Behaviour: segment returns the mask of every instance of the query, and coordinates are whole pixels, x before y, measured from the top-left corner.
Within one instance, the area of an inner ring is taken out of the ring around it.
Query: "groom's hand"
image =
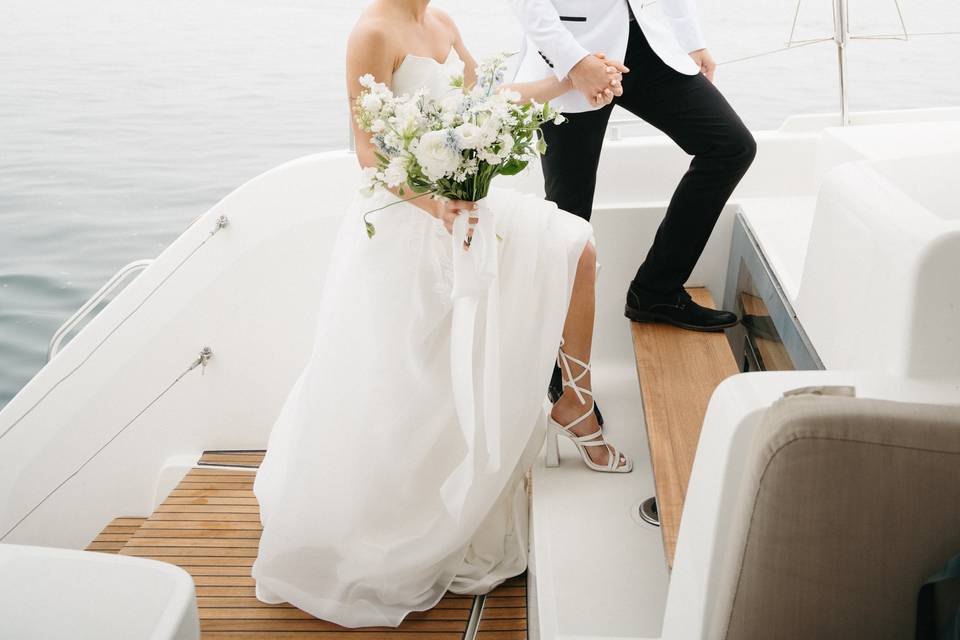
[[[591,54],[580,60],[570,71],[568,75],[575,89],[581,92],[593,106],[602,106],[610,103],[615,96],[623,94],[619,79],[629,70],[619,62],[608,60],[603,55]]]
[[[716,67],[716,63],[707,49],[704,48],[690,52],[689,54],[694,61],[700,68],[701,72],[713,83]]]

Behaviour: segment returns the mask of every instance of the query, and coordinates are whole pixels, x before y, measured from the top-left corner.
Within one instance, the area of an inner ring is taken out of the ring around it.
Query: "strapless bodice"
[[[394,73],[391,83],[391,89],[395,95],[412,94],[424,88],[428,97],[438,99],[451,90],[450,81],[451,76],[462,74],[464,63],[452,46],[446,59],[441,63],[430,57],[418,56],[408,53]]]

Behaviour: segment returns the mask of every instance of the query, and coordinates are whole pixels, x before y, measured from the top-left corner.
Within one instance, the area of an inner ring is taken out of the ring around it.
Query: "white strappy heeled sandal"
[[[602,428],[598,426],[597,431],[583,436],[578,435],[570,429],[588,418],[595,411],[592,391],[576,384],[590,371],[590,365],[563,352],[562,343],[558,353],[558,364],[565,379],[562,384],[572,388],[581,404],[587,404],[583,394],[590,395],[590,407],[585,413],[566,425],[561,425],[549,415],[545,463],[547,467],[555,467],[559,465],[559,450],[558,437],[562,435],[571,439],[576,446],[585,464],[592,470],[604,472],[624,473],[633,470],[632,460],[604,439]],[[594,463],[585,449],[591,446],[608,446],[608,462],[604,465]],[[578,375],[573,376],[570,365],[571,361],[584,369]],[[621,455],[624,461],[621,465]]]

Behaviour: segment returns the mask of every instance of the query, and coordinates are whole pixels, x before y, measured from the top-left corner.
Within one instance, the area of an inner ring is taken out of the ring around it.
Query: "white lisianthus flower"
[[[448,129],[428,132],[421,137],[419,144],[414,152],[414,156],[426,175],[431,180],[438,180],[456,171],[460,164],[461,154],[450,142],[452,130]]]
[[[361,103],[362,108],[369,112],[371,115],[379,113],[383,106],[382,98],[378,94],[370,92],[372,93],[367,93],[362,96]]]
[[[372,196],[377,186],[377,178],[378,170],[374,167],[364,167],[361,173],[361,182],[360,193],[365,196],[368,197]]]
[[[460,147],[463,149],[474,149],[486,145],[485,138],[486,138],[484,130],[474,124],[468,122],[456,127],[455,131],[457,135]]]
[[[498,155],[502,160],[506,160],[512,152],[514,144],[514,139],[509,133],[503,133],[498,139],[499,144],[500,142],[501,149]]]
[[[567,121],[567,119],[562,113],[558,112],[553,120],[554,125],[559,125]]]
[[[502,127],[502,121],[495,117],[487,115],[479,118],[480,124],[479,146],[488,146],[494,143],[500,135]]]
[[[446,127],[454,126],[460,117],[464,101],[463,93],[455,92],[448,95],[439,102],[439,113],[442,124]]]
[[[477,151],[477,156],[479,160],[485,162],[490,165],[493,166],[499,165],[501,163],[501,159],[498,154],[488,149],[482,149]]]
[[[393,149],[400,149],[402,145],[402,140],[395,132],[391,131],[384,134],[384,143],[388,148]]]
[[[460,92],[451,92],[444,97],[440,102],[441,111],[446,112],[451,112],[455,113],[459,112],[464,100],[464,95]]]
[[[372,74],[367,73],[359,78],[359,83],[371,92],[384,96],[392,95],[392,93],[388,87],[383,83],[377,82],[376,81]]]
[[[384,180],[389,187],[397,187],[405,183],[408,178],[408,158],[404,156],[397,156],[392,158],[384,171]]]
[[[398,105],[395,115],[395,121],[397,129],[401,131],[410,131],[415,130],[421,126],[422,122],[422,114],[416,102],[407,102]]]

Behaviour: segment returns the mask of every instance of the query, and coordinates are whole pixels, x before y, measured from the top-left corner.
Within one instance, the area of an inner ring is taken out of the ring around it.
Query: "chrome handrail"
[[[81,321],[85,319],[98,304],[117,289],[124,278],[130,274],[144,269],[153,263],[153,259],[142,259],[127,264],[118,271],[69,318],[62,324],[52,337],[48,347],[47,358],[48,362],[61,350],[62,344],[68,333],[77,327]]]

